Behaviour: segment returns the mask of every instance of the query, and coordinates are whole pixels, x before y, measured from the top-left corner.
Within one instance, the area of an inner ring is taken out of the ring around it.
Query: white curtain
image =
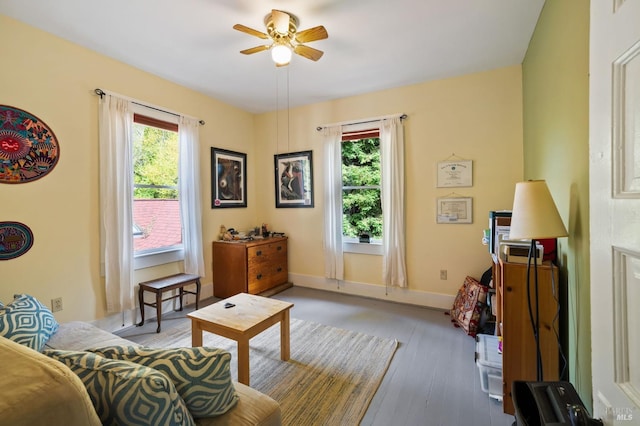
[[[179,178],[180,210],[183,226],[184,266],[184,272],[204,276],[205,272],[203,256],[201,214],[200,179],[199,154],[199,124],[197,120],[184,117],[179,118]]]
[[[107,307],[108,313],[121,312],[135,307],[133,284],[132,190],[133,186],[132,163],[132,131],[133,115],[130,101],[104,93],[99,102],[100,201],[101,211],[101,242],[105,268],[105,280]]]
[[[407,278],[405,253],[404,180],[404,145],[403,126],[400,118],[382,119],[380,125],[381,164],[382,174],[382,198],[383,220],[383,279],[386,286],[408,287]]]
[[[340,126],[323,128],[324,144],[324,173],[325,177],[324,192],[324,243],[325,265],[325,278],[344,280],[344,270],[342,240],[342,209],[341,144],[342,131]]]

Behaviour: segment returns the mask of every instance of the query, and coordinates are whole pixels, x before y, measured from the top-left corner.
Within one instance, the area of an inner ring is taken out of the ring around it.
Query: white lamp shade
[[[537,240],[542,239],[562,237],[566,237],[568,234],[559,214],[550,192],[544,180],[531,180],[533,181],[519,182],[516,186],[509,235],[509,239],[533,239]]]
[[[285,65],[289,63],[291,59],[292,55],[292,51],[289,47],[284,45],[279,44],[274,46],[271,50],[272,59],[276,64],[281,65]]]

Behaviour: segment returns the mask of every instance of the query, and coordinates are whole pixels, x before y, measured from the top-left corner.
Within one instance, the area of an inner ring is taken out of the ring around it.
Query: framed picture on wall
[[[212,208],[247,207],[246,189],[247,187],[246,154],[212,147],[211,150],[211,176]]]
[[[472,223],[472,197],[441,197],[437,199],[437,223],[464,224]]]
[[[275,169],[275,188],[276,208],[289,208],[314,207],[313,178],[312,151],[298,152],[274,155]]]

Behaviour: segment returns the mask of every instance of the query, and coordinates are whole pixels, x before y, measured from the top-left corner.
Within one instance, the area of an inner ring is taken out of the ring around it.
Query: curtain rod
[[[97,87],[94,91],[96,95],[100,96],[100,98],[107,94],[112,94],[117,96],[128,100],[137,105],[143,106],[147,108],[153,109],[158,111],[170,114],[178,117],[182,116],[192,118],[198,120],[199,125],[205,125],[205,121],[197,118],[174,112],[158,107],[143,103],[135,100],[131,98],[114,93],[105,91]]]
[[[316,130],[319,131],[323,129],[328,127],[348,125],[356,124],[360,124],[374,122],[389,118],[393,118],[398,117],[402,120],[408,118],[408,115],[403,113],[404,114],[395,114],[384,116],[378,117],[374,119],[371,119],[363,121],[354,120],[322,125],[317,127]]]

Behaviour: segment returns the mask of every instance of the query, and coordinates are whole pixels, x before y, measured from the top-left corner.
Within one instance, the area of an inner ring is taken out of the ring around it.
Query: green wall
[[[563,312],[560,318],[564,351],[569,367],[569,379],[577,389],[586,405],[592,405],[589,246],[589,154],[588,135],[589,97],[588,84],[589,56],[589,0],[550,0],[545,4],[523,63],[524,179],[546,179],[570,237],[559,239],[559,261],[561,276],[561,304]]]

